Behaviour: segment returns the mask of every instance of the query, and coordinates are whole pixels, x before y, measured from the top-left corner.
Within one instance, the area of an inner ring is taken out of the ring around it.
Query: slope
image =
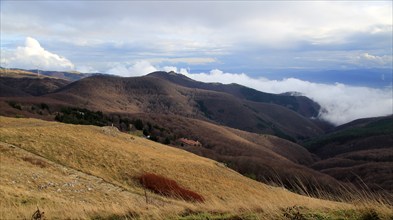
[[[214,161],[196,156],[185,151],[158,144],[147,140],[119,132],[110,127],[102,127],[70,125],[33,119],[17,119],[0,117],[0,125],[1,181],[0,194],[1,200],[1,218],[29,218],[37,205],[44,211],[47,218],[92,218],[125,215],[147,219],[159,219],[205,212],[210,213],[226,213],[242,215],[251,212],[265,218],[282,218],[285,207],[302,206],[301,212],[314,212],[335,213],[339,210],[356,208],[348,204],[328,202],[297,195],[279,188],[271,187],[244,177]],[[203,203],[193,203],[164,197],[148,192],[148,205],[144,199],[144,191],[135,179],[145,172],[155,173],[175,180],[184,187],[202,194],[207,200]],[[389,211],[380,207],[379,212],[383,215],[389,215]],[[359,214],[349,210],[355,218]]]
[[[51,78],[60,79],[68,81],[75,81],[95,74],[90,73],[82,73],[75,71],[45,71],[37,69],[32,70],[28,70],[13,68],[7,69],[9,68],[4,68],[0,67],[0,76],[2,77],[25,78]]]
[[[250,101],[266,103],[271,103],[283,106],[292,110],[304,116],[309,118],[313,117],[317,117],[320,109],[320,106],[316,103],[308,98],[303,96],[279,95],[262,92],[237,84],[206,83],[201,82],[193,80],[181,74],[178,74],[174,72],[169,72],[159,71],[148,74],[148,76],[153,76],[159,78],[164,79],[179,85],[190,88],[195,88],[214,91],[227,93],[232,95],[241,99],[245,99]]]
[[[227,93],[198,89],[194,89],[188,88],[174,84],[166,80],[151,76],[126,78],[110,76],[93,76],[77,81],[66,86],[54,93],[46,96],[55,99],[67,102],[73,105],[80,107],[108,112],[152,113],[176,115],[201,119],[248,131],[261,133],[268,133],[293,140],[306,138],[315,136],[323,133],[322,129],[315,125],[313,121],[285,107],[279,105],[255,102],[238,98]]]
[[[305,146],[312,152],[324,159],[312,165],[313,168],[341,180],[355,183],[362,186],[365,184],[370,188],[377,191],[386,190],[393,193],[393,179],[391,178],[393,175],[393,116],[370,118],[357,120],[341,126],[334,131],[324,136],[306,142]]]
[[[11,77],[0,77],[0,86],[3,85],[7,87],[0,87],[5,92],[1,92],[0,95],[1,97],[14,96],[38,96],[53,92],[58,89],[68,84],[70,82],[62,79],[51,78],[47,77],[42,78],[26,77],[21,78]]]
[[[126,121],[124,116],[119,116],[113,115],[110,117],[121,124],[115,123],[115,125],[124,128],[133,127],[135,124],[127,124],[141,119],[141,121],[145,135],[159,142],[169,144],[172,146],[224,163],[229,167],[247,176],[256,180],[271,184],[278,184],[300,193],[309,193],[317,196],[321,191],[333,193],[340,193],[341,183],[332,178],[327,175],[322,175],[306,166],[315,162],[313,156],[305,149],[301,146],[280,138],[268,135],[260,135],[226,127],[213,124],[205,121],[177,116],[166,116],[158,114],[131,114]],[[196,145],[182,144],[179,140],[183,138],[198,141],[201,145]]]

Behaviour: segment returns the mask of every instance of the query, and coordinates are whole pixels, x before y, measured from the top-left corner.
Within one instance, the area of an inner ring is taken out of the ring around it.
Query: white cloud
[[[77,65],[76,70],[82,73],[98,73],[99,71],[90,66],[83,65],[85,66],[78,66]]]
[[[173,66],[166,66],[162,68],[164,70],[162,71],[171,72],[172,71],[178,73],[178,71],[177,67]]]
[[[363,53],[355,57],[354,61],[360,65],[362,66],[371,67],[375,67],[384,66],[391,67],[391,66],[393,62],[393,56],[389,55],[377,56],[379,55],[373,55],[369,53]]]
[[[107,43],[114,42],[120,45],[146,45],[148,49],[166,53],[187,51],[198,52],[196,56],[216,50],[216,52],[232,52],[232,49],[244,46],[255,48],[261,45],[276,48],[290,49],[306,42],[319,45],[324,44],[350,43],[352,37],[365,34],[387,33],[386,39],[391,39],[392,15],[392,1],[366,1],[346,2],[336,1],[332,2],[316,1],[225,1],[153,2],[118,1],[110,4],[106,2],[62,2],[55,5],[46,2],[32,3],[13,1],[6,1],[2,6],[8,10],[2,10],[2,19],[1,23],[3,36],[15,34],[22,36],[37,34],[50,38],[69,42],[81,46],[89,46],[93,47],[98,43]],[[357,47],[361,48],[375,42],[365,38]],[[385,48],[390,45],[385,44],[376,49]],[[149,13],[159,10],[159,14]],[[67,9],[67,14],[61,13]]]
[[[8,53],[7,57],[4,57],[2,62],[6,62],[8,66],[13,67],[24,68],[29,69],[36,68],[48,70],[70,70],[74,69],[74,64],[66,58],[53,53],[44,49],[36,39],[30,37],[26,37],[25,46],[19,47],[15,50]]]
[[[183,58],[157,58],[149,59],[148,61],[155,63],[167,62],[172,63],[178,63],[197,64],[204,64],[217,62],[218,61],[214,58],[206,57],[187,57]]]
[[[229,69],[242,65],[251,69],[259,69],[282,68],[290,66],[309,67],[320,69],[335,69],[351,65],[370,68],[353,60],[334,56],[328,61],[315,60],[338,52],[345,56],[352,55],[353,50],[380,56],[391,55],[392,41],[392,1],[335,1],[331,2],[319,1],[164,1],[157,2],[145,1],[118,1],[109,3],[104,1],[93,2],[89,1],[66,1],[54,4],[45,1],[39,2],[3,1],[1,22],[2,48],[8,49],[18,37],[32,35],[55,42],[54,47],[77,65],[82,65],[86,62],[95,63],[94,68],[101,70],[109,63],[141,59],[148,60],[153,64],[165,62],[165,65],[176,65],[180,63],[213,67]],[[301,51],[314,52],[312,56],[299,63],[293,61],[294,56],[301,57]],[[377,68],[377,62],[366,62]],[[151,11],[161,11],[155,14]],[[383,68],[390,67],[384,64]],[[257,57],[265,62],[260,62]]]
[[[216,69],[206,73],[190,74],[186,72],[182,73],[195,80],[206,82],[236,83],[265,92],[274,93],[282,93],[290,91],[294,91],[299,92],[319,103],[323,109],[320,113],[321,118],[338,125],[360,118],[380,116],[393,114],[393,107],[392,88],[384,89],[376,89],[365,87],[358,87],[341,84],[322,84],[305,81],[294,78],[289,78],[281,80],[271,80],[264,78],[252,78],[243,73],[239,74],[225,73],[220,70]]]
[[[117,64],[109,70],[108,71],[109,74],[112,74],[125,77],[138,76],[142,76],[152,72],[157,71],[157,68],[152,65],[147,61],[143,60],[140,60],[131,65],[127,64]]]

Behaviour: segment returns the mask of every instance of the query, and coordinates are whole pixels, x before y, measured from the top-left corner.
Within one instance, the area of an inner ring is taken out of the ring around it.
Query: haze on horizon
[[[206,82],[239,83],[265,92],[278,93],[290,91],[298,91],[319,102],[326,111],[321,113],[321,117],[336,124],[340,124],[359,118],[392,114],[392,1],[338,1],[334,2],[316,1],[218,1],[214,2],[200,1],[180,2],[176,1],[6,1],[1,1],[1,67],[52,70],[76,70],[82,72],[98,72],[126,76],[140,76],[156,70],[174,71],[182,73],[194,79]],[[384,83],[382,87],[372,87],[367,84],[355,85],[348,81],[344,83],[336,83],[346,76],[348,70],[355,70],[355,74],[350,76],[355,80],[357,72],[361,78],[366,74],[375,74],[371,76]],[[328,70],[340,71],[335,75],[326,76]],[[329,81],[317,80],[323,77],[336,77]],[[308,75],[303,79],[300,73]]]

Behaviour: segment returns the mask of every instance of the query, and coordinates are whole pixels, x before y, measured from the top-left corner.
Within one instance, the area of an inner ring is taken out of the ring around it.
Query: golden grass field
[[[285,212],[294,213],[298,211],[310,219],[359,219],[367,210],[374,209],[382,219],[392,219],[393,213],[388,205],[367,202],[340,203],[312,198],[295,194],[282,188],[269,186],[245,177],[215,161],[197,156],[191,153],[147,140],[143,138],[120,132],[115,128],[64,124],[56,122],[49,122],[36,119],[21,119],[0,117],[0,159],[1,165],[0,180],[0,219],[30,219],[37,206],[45,213],[46,219],[113,219],[117,218],[160,219],[237,219],[270,219],[290,219],[290,215],[284,215]],[[146,172],[158,174],[177,181],[179,185],[202,195],[207,200],[201,204],[163,197],[147,191],[147,204],[146,202],[145,191],[136,179]]]

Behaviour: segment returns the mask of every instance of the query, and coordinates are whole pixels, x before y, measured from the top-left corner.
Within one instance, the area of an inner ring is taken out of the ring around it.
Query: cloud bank
[[[74,69],[74,64],[69,60],[61,56],[51,52],[44,49],[37,40],[31,37],[27,37],[24,46],[17,47],[17,49],[13,51],[2,59],[2,64],[6,64],[6,66],[22,68],[31,69],[39,68],[37,69],[60,70],[70,70]]]
[[[111,74],[126,77],[142,76],[147,74],[158,70],[157,68],[151,65],[148,61],[143,60],[139,61],[138,61],[133,64],[117,64],[113,67],[108,70],[108,73]]]
[[[336,125],[344,124],[353,120],[361,118],[381,116],[393,114],[393,105],[392,88],[378,89],[363,87],[350,86],[338,83],[334,84],[325,84],[309,82],[294,78],[288,78],[280,80],[271,80],[264,78],[252,78],[243,73],[239,74],[229,73],[225,73],[220,70],[215,69],[207,73],[194,73],[196,74],[185,73],[183,68],[183,74],[195,80],[207,82],[235,83],[247,86],[263,92],[276,93],[281,93],[294,91],[299,92],[319,103],[322,107],[319,117],[328,121]]]

